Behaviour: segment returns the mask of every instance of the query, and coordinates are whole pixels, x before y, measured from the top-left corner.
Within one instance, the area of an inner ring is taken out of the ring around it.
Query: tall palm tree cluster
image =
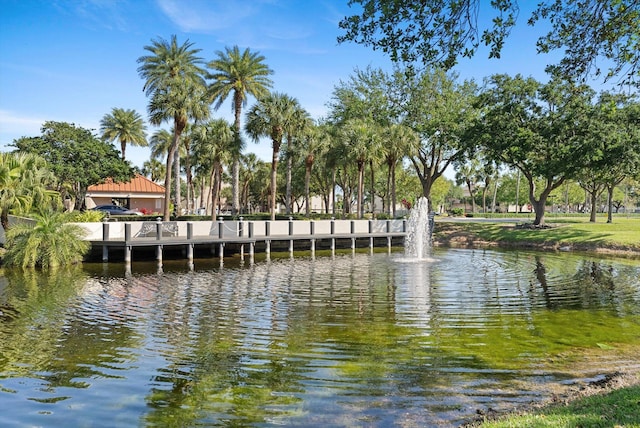
[[[395,171],[403,155],[399,146],[389,141],[398,139],[410,144],[416,137],[407,130],[391,129],[379,131],[371,120],[359,119],[346,122],[316,124],[296,99],[284,93],[271,92],[273,71],[265,64],[265,57],[249,49],[241,50],[236,46],[215,52],[215,58],[207,62],[200,56],[201,50],[188,40],[180,45],[175,35],[168,40],[158,38],[143,48],[148,54],[138,58],[138,73],[144,81],[143,89],[148,97],[148,118],[151,125],[171,124],[171,132],[161,128],[148,138],[152,156],[143,166],[143,172],[155,181],[164,179],[165,189],[164,219],[168,220],[172,214],[195,211],[195,194],[200,196],[199,205],[216,218],[223,189],[222,182],[231,182],[230,202],[233,215],[252,210],[269,211],[273,220],[279,203],[284,204],[287,215],[293,212],[295,203],[309,215],[311,193],[321,195],[326,213],[336,206],[336,186],[342,189],[344,213],[350,213],[352,203],[357,201],[357,216],[364,214],[365,165],[371,170],[369,201],[376,200],[374,167],[383,163],[388,167],[387,192],[378,192],[377,197],[386,196],[383,203],[391,215],[395,204]],[[136,111],[114,108],[101,122],[102,139],[120,143],[124,160],[126,144],[147,145],[144,122]],[[265,139],[271,140],[272,150],[271,168],[251,154],[245,154],[244,134],[255,142]],[[212,110],[218,110],[230,97],[234,123],[212,117]],[[246,112],[244,129],[240,120],[251,96],[257,100]],[[278,166],[281,159],[286,163],[286,174],[279,179]],[[186,176],[186,187],[182,187],[182,175]]]

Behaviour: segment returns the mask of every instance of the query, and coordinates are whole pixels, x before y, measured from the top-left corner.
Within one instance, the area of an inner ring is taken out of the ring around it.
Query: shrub
[[[81,227],[64,222],[68,216],[58,212],[49,211],[33,215],[35,225],[29,222],[19,223],[6,232],[6,245],[7,251],[3,260],[4,264],[8,266],[18,266],[24,268],[40,267],[45,268],[53,268],[63,265],[73,264],[81,262],[90,248],[90,242],[82,240],[84,231]]]
[[[97,210],[87,210],[85,211],[75,211],[69,212],[64,214],[66,221],[75,223],[94,222],[101,222],[105,216],[104,212]]]

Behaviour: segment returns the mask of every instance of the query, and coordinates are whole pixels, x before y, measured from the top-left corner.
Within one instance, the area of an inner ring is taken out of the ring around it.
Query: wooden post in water
[[[109,240],[109,226],[108,219],[104,217],[102,227],[102,238],[103,242]],[[102,258],[103,262],[108,262],[109,254],[109,250],[107,245],[103,245],[102,248]]]
[[[254,260],[255,246],[254,242],[250,242],[249,247],[249,251],[250,261],[253,265]],[[253,237],[253,233],[254,223],[249,221],[248,226],[248,237],[251,238]]]
[[[332,217],[331,220],[330,227],[330,231],[331,235],[334,235],[335,233],[335,217]],[[335,251],[335,239],[333,236],[331,239],[331,249],[333,255]]]
[[[269,239],[265,239],[265,243],[266,247],[265,248],[265,252],[267,260],[270,258],[270,241]],[[270,235],[270,221],[266,220],[268,221],[265,221],[265,236],[268,238]]]
[[[351,239],[351,246],[352,252],[355,251],[356,246],[355,229],[355,222],[356,221],[352,220],[350,222],[350,232],[352,236]]]
[[[157,216],[156,225],[156,241],[160,241],[162,237],[162,218],[158,217]],[[162,245],[158,244],[156,248],[156,261],[157,259],[159,265],[161,265],[163,256],[162,251],[163,250]]]
[[[223,238],[224,233],[223,232],[224,226],[224,222],[222,216],[218,221],[218,236],[221,241]],[[222,241],[219,244],[219,257],[221,261],[221,263],[224,257],[224,242]]]
[[[238,235],[239,237],[243,237],[243,226],[244,228],[243,216],[239,217],[238,228]],[[244,244],[240,243],[240,257],[241,261],[244,261]]]
[[[310,220],[310,226],[311,244],[310,242],[311,250],[311,254],[313,258],[315,255],[315,245],[316,239],[314,238],[315,232],[315,222],[314,220]]]
[[[288,232],[289,236],[293,236],[293,217],[290,216],[289,219],[288,228]],[[293,256],[294,248],[294,240],[290,238],[289,243],[289,252],[290,256]]]
[[[131,223],[125,223],[125,239],[124,256],[124,260],[126,264],[130,264],[131,263],[132,251],[132,246],[128,244],[131,239]]]
[[[369,240],[369,247],[371,252],[373,252],[374,244],[374,237],[372,236],[373,230],[373,220],[369,219],[371,220],[368,220],[368,230],[370,235]]]
[[[194,254],[194,244],[190,242],[187,245],[187,258],[190,263],[193,262]],[[193,223],[188,221],[187,226],[187,239],[188,241],[192,240],[193,236]]]

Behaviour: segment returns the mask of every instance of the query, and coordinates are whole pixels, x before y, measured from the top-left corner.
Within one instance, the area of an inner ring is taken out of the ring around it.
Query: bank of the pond
[[[491,428],[512,428],[547,427],[551,428],[578,427],[635,427],[640,426],[640,375],[636,373],[623,373],[615,372],[604,376],[600,379],[589,382],[571,389],[561,395],[554,395],[550,401],[532,404],[525,408],[517,409],[509,414],[503,414],[496,412],[484,412],[464,426],[468,428],[472,427]]]
[[[582,251],[621,256],[640,257],[640,218],[621,219],[613,223],[591,223],[573,220],[561,221],[556,220],[543,229],[534,229],[523,223],[475,219],[458,220],[438,219],[433,236],[434,245],[440,246],[476,248],[494,247],[560,251]],[[507,414],[492,411],[479,413],[467,426],[486,428],[510,427],[621,426],[640,426],[640,373],[621,373],[612,368],[612,373],[603,373],[601,378],[566,390],[545,402],[536,402]]]
[[[564,251],[582,251],[613,254],[623,256],[640,257],[640,218],[620,218],[611,223],[593,223],[569,219],[554,219],[554,223],[549,223],[546,228],[540,229],[531,228],[525,223],[486,220],[480,219],[463,221],[444,218],[437,221],[433,235],[434,245],[456,247],[496,247]]]

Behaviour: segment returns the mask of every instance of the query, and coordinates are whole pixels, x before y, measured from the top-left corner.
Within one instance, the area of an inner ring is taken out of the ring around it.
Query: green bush
[[[87,210],[83,211],[75,211],[69,212],[64,214],[67,222],[75,223],[96,222],[100,222],[105,218],[105,213],[101,211],[97,210]]]
[[[67,216],[59,212],[49,211],[31,216],[35,221],[35,225],[30,222],[18,223],[6,232],[6,241],[5,246],[7,250],[3,260],[3,265],[27,268],[41,267],[46,268],[54,268],[59,266],[80,263],[90,248],[90,243],[81,239],[85,231],[80,227],[66,222]]]

